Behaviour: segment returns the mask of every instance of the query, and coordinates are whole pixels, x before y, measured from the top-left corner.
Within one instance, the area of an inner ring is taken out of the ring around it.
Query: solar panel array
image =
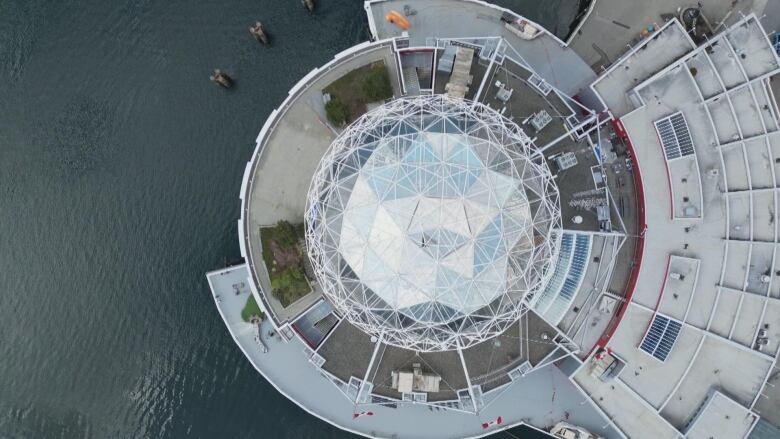
[[[559,255],[559,259],[553,275],[544,291],[541,292],[533,307],[551,323],[556,324],[562,319],[572,302],[583,280],[589,258],[591,246],[591,235],[563,232]]]
[[[548,308],[560,290],[566,277],[571,260],[574,243],[574,235],[570,233],[563,233],[559,250],[558,259],[553,274],[544,290],[540,292],[533,298],[532,303],[533,307],[540,313]]]
[[[672,349],[681,330],[682,324],[677,321],[668,318],[660,314],[656,314],[647,333],[644,338],[640,346],[640,349],[663,362],[665,361]]]
[[[546,316],[548,320],[557,324],[562,319],[575,297],[585,273],[590,251],[591,239],[591,235],[577,234],[572,261],[565,281],[556,299],[547,311]]]
[[[660,120],[656,121],[655,125],[659,135],[667,160],[670,160],[694,154],[694,148],[689,129],[686,121],[682,113],[679,112]]]

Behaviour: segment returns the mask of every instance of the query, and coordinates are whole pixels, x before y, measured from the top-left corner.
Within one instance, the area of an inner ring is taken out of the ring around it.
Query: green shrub
[[[373,102],[388,99],[392,96],[393,93],[388,70],[383,64],[382,66],[372,67],[365,75],[362,87],[363,94],[367,102]]]
[[[244,307],[242,310],[241,315],[242,319],[246,322],[248,322],[252,316],[260,316],[261,320],[265,318],[264,314],[259,307],[253,295],[250,294]]]
[[[305,278],[303,271],[300,267],[288,267],[279,273],[271,279],[271,285],[273,294],[281,303],[284,308],[288,306],[310,292],[310,288]]]
[[[336,96],[332,96],[331,100],[325,105],[326,113],[328,119],[334,124],[340,126],[344,124],[349,118],[349,110],[348,106],[344,103]]]
[[[298,241],[298,234],[296,228],[289,222],[281,219],[277,224],[274,231],[273,238],[280,246],[289,247],[297,245]]]

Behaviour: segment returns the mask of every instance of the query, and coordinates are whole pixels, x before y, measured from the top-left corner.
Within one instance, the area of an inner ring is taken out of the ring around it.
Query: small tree
[[[287,247],[291,247],[296,245],[298,241],[298,237],[296,229],[292,224],[284,220],[280,220],[276,226],[276,233],[275,237],[277,240],[278,244]]]
[[[325,106],[326,114],[329,120],[334,124],[340,126],[346,123],[349,117],[349,110],[346,104],[344,104],[337,96],[333,96],[330,100]]]
[[[371,68],[365,77],[362,88],[365,98],[370,102],[384,100],[392,97],[392,89],[388,71],[385,66]]]
[[[308,292],[309,288],[304,276],[302,269],[299,267],[288,267],[271,280],[272,293],[281,303],[284,308],[288,306],[302,297]]]

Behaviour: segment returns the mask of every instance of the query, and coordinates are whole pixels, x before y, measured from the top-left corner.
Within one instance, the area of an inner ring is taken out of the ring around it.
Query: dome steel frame
[[[309,187],[305,219],[307,252],[320,287],[338,312],[355,326],[391,345],[422,352],[463,349],[501,334],[527,311],[527,300],[543,289],[553,272],[561,236],[560,195],[544,157],[520,127],[496,111],[480,103],[438,95],[395,99],[365,114],[340,133],[324,155]],[[433,214],[424,218],[424,205]]]

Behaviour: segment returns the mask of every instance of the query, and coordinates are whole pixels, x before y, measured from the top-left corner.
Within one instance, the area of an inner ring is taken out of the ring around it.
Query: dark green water
[[[242,173],[264,120],[301,76],[367,36],[362,2],[355,0],[320,0],[317,16],[309,16],[296,0],[170,1],[134,0],[0,0],[0,438],[344,438],[349,436],[311,417],[279,394],[255,372],[231,340],[213,304],[203,273],[239,255],[236,229]],[[565,34],[577,8],[576,0],[516,0],[498,2]],[[246,28],[261,18],[276,38],[273,48],[263,48],[253,41]],[[226,68],[238,82],[228,93],[207,81],[213,67]],[[514,437],[532,438],[529,432],[516,431]]]

